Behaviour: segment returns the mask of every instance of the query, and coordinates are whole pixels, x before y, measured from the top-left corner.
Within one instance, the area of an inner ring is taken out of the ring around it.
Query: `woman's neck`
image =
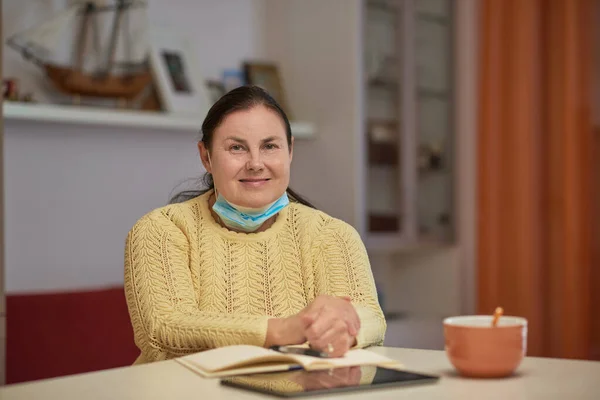
[[[229,230],[240,233],[249,233],[242,230],[235,229],[230,227],[226,226],[218,215],[213,209],[213,206],[216,201],[215,191],[213,191],[208,200],[208,204],[209,210],[214,220],[221,226]],[[253,233],[263,232],[268,229],[272,226],[276,219],[278,214],[277,214],[265,221],[257,230],[253,231]]]

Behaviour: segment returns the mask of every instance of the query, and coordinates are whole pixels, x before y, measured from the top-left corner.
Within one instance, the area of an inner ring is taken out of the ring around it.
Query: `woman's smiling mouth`
[[[245,179],[241,179],[238,181],[245,185],[243,186],[255,187],[259,187],[267,183],[270,179],[271,178],[249,178]]]

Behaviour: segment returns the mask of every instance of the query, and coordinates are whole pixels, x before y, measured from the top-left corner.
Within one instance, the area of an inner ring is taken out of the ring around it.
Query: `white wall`
[[[149,0],[149,19],[153,27],[161,27],[180,30],[195,42],[202,72],[207,78],[219,79],[223,68],[238,68],[243,60],[250,59],[263,59],[265,55],[265,37],[266,11],[265,0]]]
[[[6,284],[8,293],[37,290],[54,290],[122,283],[124,240],[128,230],[143,213],[167,203],[170,192],[184,179],[201,175],[201,165],[196,153],[192,133],[170,132],[155,130],[121,129],[108,130],[104,128],[13,122],[5,122],[5,182]]]
[[[74,289],[122,284],[124,239],[127,232],[136,220],[151,209],[165,204],[170,193],[178,183],[187,178],[200,176],[203,171],[196,155],[195,133],[52,124],[43,124],[5,121],[4,171],[5,195],[6,288],[8,293]],[[263,32],[265,9],[263,0],[176,0],[172,1],[150,0],[150,19],[153,23],[180,29],[196,39],[199,61],[206,77],[219,78],[221,68],[238,67],[244,58],[260,58],[264,56],[264,41]],[[26,25],[33,24],[60,9],[67,2],[59,0],[38,1],[4,0],[2,28],[5,37]],[[37,99],[44,100],[41,75],[36,68],[23,60],[19,54],[5,46],[3,64],[5,77],[20,77],[24,91],[35,90]]]
[[[267,0],[267,56],[280,61],[282,76],[294,115],[298,118],[315,122],[318,127],[317,137],[312,141],[296,142],[292,172],[292,186],[311,200],[321,209],[349,223],[362,232],[364,225],[362,217],[364,213],[364,180],[361,176],[364,157],[362,127],[363,113],[361,80],[362,76],[361,29],[361,0]]]

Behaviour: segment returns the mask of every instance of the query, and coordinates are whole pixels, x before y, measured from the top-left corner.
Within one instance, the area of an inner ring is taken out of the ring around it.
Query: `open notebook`
[[[392,368],[397,368],[402,365],[394,360],[364,349],[354,349],[347,352],[345,356],[337,358],[322,358],[293,354],[284,354],[273,350],[251,345],[233,345],[184,356],[174,360],[193,371],[205,377],[219,377],[248,374],[282,371],[298,368],[309,370],[329,369],[339,367],[370,365]]]

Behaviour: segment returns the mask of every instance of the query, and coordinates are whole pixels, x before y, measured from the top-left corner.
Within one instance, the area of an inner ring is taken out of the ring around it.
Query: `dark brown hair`
[[[277,113],[284,123],[286,131],[286,137],[289,148],[291,152],[292,140],[292,136],[291,127],[287,116],[283,110],[273,97],[269,95],[267,91],[257,86],[247,85],[232,90],[220,98],[209,110],[203,122],[201,129],[201,140],[206,148],[210,150],[214,132],[228,115],[234,112],[244,110],[248,110],[258,106],[263,106]],[[185,201],[196,197],[214,189],[213,175],[207,172],[200,180],[204,187],[203,189],[195,190],[187,190],[179,193],[171,198],[170,203],[175,203]],[[288,187],[287,192],[291,200],[310,207],[315,208],[312,204]]]

